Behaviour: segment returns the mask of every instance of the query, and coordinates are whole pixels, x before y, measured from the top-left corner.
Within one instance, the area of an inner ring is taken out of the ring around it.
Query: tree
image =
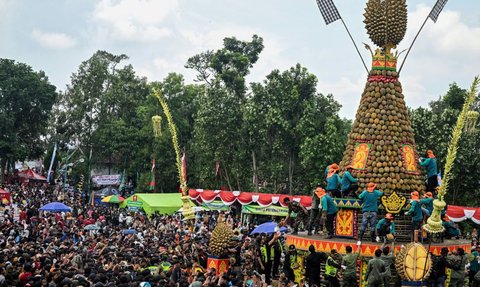
[[[216,160],[220,162],[227,182],[231,190],[235,183],[236,189],[241,190],[243,186],[247,186],[246,175],[250,172],[244,167],[250,156],[249,149],[250,143],[245,133],[242,110],[246,102],[247,97],[245,79],[250,69],[257,61],[260,53],[263,49],[263,38],[254,35],[251,42],[240,41],[235,38],[225,38],[223,48],[215,51],[208,51],[191,57],[187,62],[186,67],[197,71],[197,80],[203,82],[205,86],[205,93],[198,96],[196,103],[197,107],[193,139],[194,160],[196,164],[195,172],[201,181],[214,183],[213,172],[214,164]]]
[[[438,160],[440,171],[444,165],[452,130],[456,123],[457,117],[461,110],[467,94],[466,90],[461,88],[454,82],[445,95],[434,101],[429,104],[429,108],[419,108],[410,110],[410,117],[412,121],[412,126],[415,132],[415,138],[419,151],[424,152],[428,149],[433,150]],[[473,133],[464,132],[461,137],[455,163],[452,172],[452,178],[446,198],[447,204],[462,204],[474,206],[480,203],[477,199],[480,194],[480,189],[478,185],[478,180],[480,177],[480,135],[477,124],[477,130]],[[479,111],[478,106],[479,101],[477,97],[474,110]]]
[[[141,129],[143,122],[139,118],[138,107],[146,101],[149,93],[149,89],[146,80],[137,76],[131,65],[123,65],[123,61],[129,58],[125,55],[114,55],[104,51],[97,51],[91,58],[81,64],[77,72],[72,75],[71,82],[58,104],[59,113],[56,119],[57,132],[57,139],[63,148],[69,143],[78,143],[86,158],[85,165],[97,166],[101,168],[108,168],[109,174],[115,166],[119,172],[129,166],[129,162],[135,157],[135,152],[140,149],[137,134]],[[92,157],[90,162],[90,150]]]
[[[31,67],[22,63],[17,63],[13,60],[5,59],[0,59],[0,153],[1,173],[2,181],[8,163],[13,166],[15,161],[36,158],[40,156],[44,151],[43,137],[45,136],[48,120],[51,114],[51,111],[57,97],[56,87],[49,83],[48,78],[43,71],[37,72],[33,71]]]

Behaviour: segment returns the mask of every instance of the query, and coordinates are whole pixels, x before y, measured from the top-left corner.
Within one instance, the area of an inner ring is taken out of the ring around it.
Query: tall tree
[[[205,93],[197,98],[197,105],[198,109],[195,115],[194,142],[195,161],[197,169],[195,171],[201,181],[213,181],[213,170],[215,161],[218,160],[221,164],[226,181],[231,189],[236,189],[240,190],[247,185],[246,174],[251,174],[249,169],[245,169],[244,165],[250,157],[249,147],[250,143],[245,133],[242,110],[245,104],[247,96],[247,89],[244,78],[248,75],[250,69],[256,62],[263,48],[263,39],[255,34],[250,42],[241,41],[235,38],[225,38],[223,48],[215,51],[208,51],[191,57],[187,62],[186,67],[194,69],[197,73],[197,80],[205,83]]]
[[[0,148],[1,178],[2,181],[7,163],[13,164],[17,160],[22,160],[36,158],[40,156],[44,151],[44,147],[42,138],[45,134],[48,121],[53,106],[57,97],[56,87],[49,83],[48,78],[43,71],[35,72],[30,66],[7,59],[0,59]]]
[[[132,151],[137,150],[136,135],[140,129],[137,108],[148,98],[149,88],[145,79],[137,77],[132,66],[122,63],[129,58],[125,55],[114,55],[104,51],[97,51],[91,58],[81,64],[77,72],[72,75],[71,82],[58,105],[60,113],[57,118],[57,128],[59,140],[64,143],[78,142],[86,157],[90,156],[92,150],[92,160],[84,162],[93,166],[107,167],[110,173],[113,167],[117,167],[117,171],[122,170],[135,155]]]

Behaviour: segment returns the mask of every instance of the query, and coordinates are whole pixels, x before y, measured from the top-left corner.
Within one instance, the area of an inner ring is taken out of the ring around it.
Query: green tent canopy
[[[134,211],[138,210],[143,209],[148,216],[158,211],[161,214],[172,214],[179,210],[183,206],[180,193],[164,193],[160,194],[154,193],[136,193],[125,199],[120,205],[121,208],[127,208]],[[195,205],[190,201],[191,206]]]

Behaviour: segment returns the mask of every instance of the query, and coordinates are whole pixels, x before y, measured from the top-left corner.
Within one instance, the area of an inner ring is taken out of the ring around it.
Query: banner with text
[[[115,175],[102,175],[94,176],[93,175],[92,180],[95,185],[120,185],[121,177],[120,173]]]
[[[287,207],[275,206],[273,205],[265,207],[259,206],[249,205],[245,205],[243,206],[242,207],[242,213],[249,214],[267,215],[280,216],[287,216],[288,214],[288,209]]]

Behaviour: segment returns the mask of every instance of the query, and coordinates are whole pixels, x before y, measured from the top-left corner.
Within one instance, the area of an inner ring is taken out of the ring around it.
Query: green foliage
[[[448,147],[452,132],[467,95],[467,91],[459,87],[454,82],[450,87],[447,93],[436,101],[431,102],[429,108],[418,108],[410,111],[410,115],[420,156],[426,156],[423,154],[428,148],[433,150],[439,162],[440,171],[444,168]],[[474,134],[463,133],[460,140],[455,162],[452,169],[452,175],[446,199],[447,204],[462,204],[472,206],[480,204],[479,198],[480,190],[478,183],[480,176],[480,151],[478,147],[480,143],[480,136],[477,123],[477,130]],[[478,106],[479,101],[478,95],[473,106],[475,111],[479,111]]]
[[[0,146],[1,176],[3,176],[3,172],[7,162],[13,163],[17,160],[34,159],[42,155],[45,149],[43,141],[46,135],[48,120],[51,114],[52,107],[57,99],[56,87],[50,84],[47,77],[44,72],[34,72],[30,66],[7,59],[0,59]]]

